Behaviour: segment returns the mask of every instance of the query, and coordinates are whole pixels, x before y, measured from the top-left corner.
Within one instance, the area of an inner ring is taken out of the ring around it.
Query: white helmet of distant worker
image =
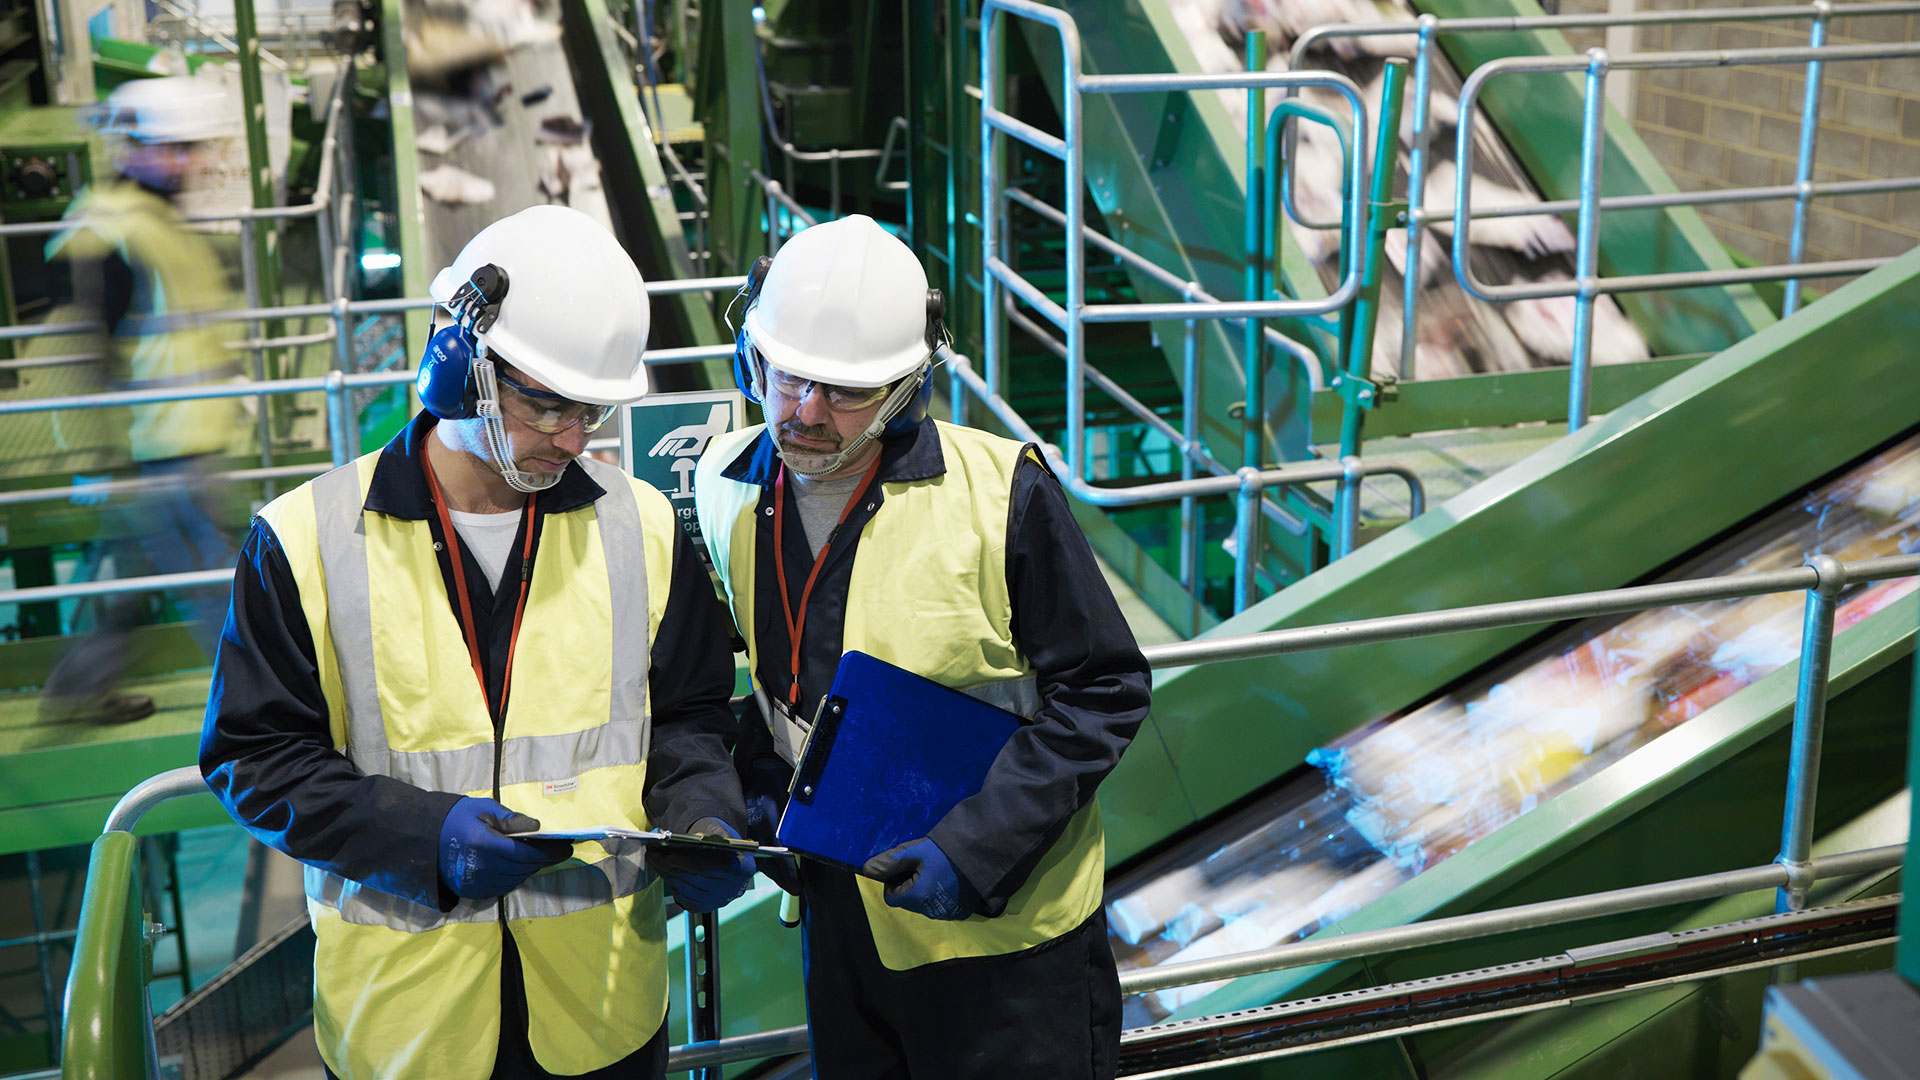
[[[538,491],[558,481],[560,473],[537,476],[517,471],[500,412],[496,362],[507,364],[545,385],[554,394],[574,402],[606,408],[585,427],[590,431],[611,415],[614,407],[641,398],[649,386],[643,355],[650,327],[649,298],[640,272],[618,240],[596,219],[575,209],[541,204],[518,212],[484,227],[432,281],[428,293],[453,323],[431,336],[416,383],[423,405],[445,420],[484,419],[493,463],[510,485],[521,491]]]
[[[193,76],[170,76],[158,78],[131,80],[115,88],[104,103],[101,130],[146,145],[193,143],[238,136],[241,132],[240,106],[217,81]]]
[[[893,387],[871,424],[837,453],[796,460],[783,452],[789,466],[802,474],[823,475],[849,461],[868,440],[918,425],[926,410],[931,365],[944,337],[944,302],[939,291],[929,290],[926,272],[910,247],[866,215],[853,215],[807,228],[782,245],[776,255],[755,265],[746,288],[747,307],[736,343],[736,380],[752,400],[764,399],[760,361],[790,376],[821,384],[857,388]]]

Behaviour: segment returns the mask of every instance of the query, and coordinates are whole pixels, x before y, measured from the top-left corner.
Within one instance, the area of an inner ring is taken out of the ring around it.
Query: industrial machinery
[[[412,409],[404,384],[428,328],[425,281],[481,224],[535,202],[562,201],[603,219],[653,283],[657,382],[670,390],[728,385],[726,307],[751,261],[820,219],[868,212],[908,237],[949,299],[955,351],[941,377],[941,414],[1044,444],[1158,669],[1152,717],[1100,795],[1108,836],[1107,920],[1127,980],[1128,1075],[1218,1068],[1234,1076],[1568,1074],[1634,1060],[1638,1075],[1733,1075],[1759,1047],[1766,965],[1792,959],[1803,976],[1887,968],[1897,870],[1856,853],[1905,843],[1913,633],[1920,611],[1911,574],[1836,589],[1823,772],[1809,857],[1836,869],[1776,916],[1770,886],[1608,911],[1597,925],[1518,924],[1499,937],[1445,938],[1162,987],[1155,976],[1188,965],[1766,864],[1780,850],[1782,789],[1796,754],[1800,595],[1790,592],[1259,654],[1219,666],[1181,660],[1183,645],[1553,596],[1909,557],[1920,551],[1920,394],[1907,369],[1920,256],[1851,253],[1797,276],[1726,246],[1651,148],[1646,117],[1608,113],[1605,79],[1681,65],[1679,26],[1780,27],[1766,42],[1842,52],[1691,59],[1836,82],[1848,102],[1920,66],[1920,44],[1853,9],[1547,16],[1531,3],[1233,4],[1186,0],[854,0],[567,0],[468,5],[386,0],[262,22],[244,1],[231,23],[183,5],[127,42],[94,45],[101,86],[172,62],[233,66],[241,99],[290,99],[284,159],[217,230],[251,306],[241,356],[250,379],[299,389],[266,397],[224,461],[233,527],[273,493],[391,435]],[[81,394],[70,363],[0,363],[0,511],[6,531],[0,643],[0,879],[32,896],[32,920],[0,926],[0,952],[33,976],[0,983],[0,1008],[35,1021],[0,1030],[0,1069],[54,1064],[68,948],[134,955],[126,923],[193,924],[195,877],[172,848],[111,829],[94,850],[86,912],[76,911],[81,856],[120,796],[153,774],[193,764],[208,669],[159,598],[139,681],[161,710],[124,730],[41,723],[34,688],[85,614],[71,583],[114,577],[111,518],[68,502],[70,475],[112,465],[62,448],[52,417],[13,403]],[[300,1025],[303,935],[255,921],[230,949],[163,939],[159,1055],[187,1075],[237,1075]],[[779,926],[770,886],[674,941],[700,1009],[684,1060],[755,1076],[803,1069],[797,935]],[[0,52],[0,214],[10,223],[53,217],[106,160],[73,123],[72,69],[9,81],[12,52]],[[1756,201],[1882,198],[1889,217],[1920,182],[1898,168],[1815,175],[1811,135]],[[247,846],[205,794],[153,805],[139,832]],[[29,239],[13,237],[12,323],[43,318],[60,297]],[[72,1003],[116,1016],[115,1052],[141,1057],[127,983],[81,990]],[[264,859],[206,878],[257,913]],[[8,25],[68,56],[76,39],[20,9]],[[1575,54],[1567,36],[1617,31],[1612,55]],[[258,999],[277,1010],[229,1024],[233,1001]],[[1801,220],[1788,263],[1817,262]],[[22,358],[64,355],[35,335]],[[1188,484],[1159,502],[1125,493]],[[1775,82],[1775,111],[1803,109]]]

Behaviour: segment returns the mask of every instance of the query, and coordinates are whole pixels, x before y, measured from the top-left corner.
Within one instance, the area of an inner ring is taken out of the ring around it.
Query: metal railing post
[[[1264,300],[1264,212],[1269,179],[1266,175],[1266,95],[1263,87],[1251,86],[1246,91],[1247,122],[1245,232],[1244,298],[1250,303]],[[1243,322],[1242,344],[1245,382],[1242,467],[1257,468],[1264,459],[1264,355],[1261,320],[1250,317]],[[1266,56],[1265,33],[1256,29],[1246,34],[1246,64],[1249,72],[1264,71]]]
[[[261,303],[258,260],[255,244],[255,220],[250,216],[240,219],[243,284],[248,308],[258,309]],[[261,467],[270,467],[272,463],[272,436],[271,403],[268,398],[257,398],[256,424],[259,441],[259,459]],[[267,381],[266,354],[262,347],[251,350],[251,374],[257,381]],[[258,320],[248,320],[244,325],[249,340],[262,337],[265,324]]]
[[[699,913],[688,911],[686,915],[686,931],[684,949],[689,1041],[695,1043],[716,1041],[720,1038],[721,1016],[717,933],[718,917],[716,913]],[[716,1064],[689,1069],[690,1080],[721,1080],[724,1071]]]
[[[1801,122],[1796,159],[1794,219],[1789,244],[1789,263],[1798,264],[1803,258],[1812,196],[1811,183],[1821,103],[1824,62],[1815,57],[1807,62]],[[1826,42],[1832,10],[1831,0],[1814,0],[1808,47],[1821,48]],[[1799,278],[1789,278],[1785,284],[1782,311],[1783,317],[1792,315],[1799,306],[1802,285]]]
[[[999,92],[998,33],[1000,10],[989,2],[983,6],[981,14],[981,81],[980,146],[982,151],[980,222],[983,257],[980,285],[982,296],[982,375],[989,387],[998,390],[1002,348],[999,280],[992,268],[1000,257],[1002,222],[999,188],[1002,182],[1002,167],[997,133],[990,119],[998,107]]]
[[[1186,444],[1181,455],[1181,478],[1184,483],[1196,477],[1198,443],[1198,408],[1200,397],[1199,333],[1197,320],[1187,319],[1183,328],[1183,371],[1182,434]],[[1199,552],[1200,548],[1198,500],[1194,495],[1186,495],[1180,502],[1179,582],[1191,594],[1198,586],[1200,578]],[[1189,282],[1186,298],[1190,301],[1198,283]]]
[[[1404,380],[1413,378],[1416,364],[1417,336],[1416,318],[1425,278],[1421,253],[1424,240],[1424,186],[1432,137],[1430,118],[1431,77],[1431,50],[1438,19],[1429,13],[1418,18],[1418,32],[1414,63],[1412,142],[1408,170],[1401,351],[1399,361],[1399,377]],[[1397,145],[1397,130],[1393,135],[1392,145]]]
[[[1568,431],[1577,431],[1588,422],[1590,408],[1592,343],[1595,305],[1598,297],[1596,281],[1605,112],[1605,82],[1610,61],[1607,49],[1596,47],[1588,50],[1582,137],[1582,152],[1579,184],[1580,210],[1576,245],[1576,271],[1577,291],[1571,356]]]
[[[336,370],[325,375],[325,388],[329,438],[333,463],[336,467],[344,465],[350,460],[346,429],[349,423],[348,412],[347,390],[344,372]]]
[[[1343,403],[1338,450],[1347,475],[1340,488],[1338,558],[1352,553],[1357,539],[1360,453],[1366,411],[1373,405],[1371,381],[1372,357],[1388,231],[1391,226],[1392,187],[1397,155],[1399,122],[1407,68],[1404,60],[1389,58],[1381,82],[1381,111],[1367,199],[1363,204],[1362,223],[1354,232],[1366,239],[1350,257],[1359,260],[1359,294],[1350,309],[1350,335],[1342,341],[1344,366],[1338,383]],[[1362,153],[1362,148],[1356,143],[1354,153]]]
[[[1086,460],[1085,399],[1086,331],[1083,316],[1086,305],[1085,184],[1082,127],[1083,98],[1080,86],[1081,68],[1078,35],[1069,19],[1058,26],[1062,49],[1063,141],[1065,145],[1065,210],[1067,218],[1065,241],[1067,259],[1066,340],[1068,347],[1066,401],[1067,438],[1070,476],[1087,476]]]
[[[1793,722],[1791,752],[1783,821],[1781,853],[1776,860],[1788,873],[1788,883],[1777,891],[1776,913],[1803,910],[1811,880],[1810,869],[1815,805],[1827,699],[1827,693],[1837,595],[1847,582],[1847,568],[1831,555],[1821,554],[1808,560],[1807,566],[1817,574],[1817,582],[1807,593]]]
[[[1236,474],[1240,483],[1235,499],[1235,535],[1236,539],[1233,611],[1238,615],[1254,603],[1254,549],[1258,520],[1258,507],[1260,492],[1260,471],[1252,466],[1243,466]]]
[[[1346,455],[1339,460],[1343,471],[1339,486],[1338,505],[1337,557],[1344,557],[1352,553],[1357,545],[1360,512],[1361,484],[1365,476],[1363,460],[1357,455]]]

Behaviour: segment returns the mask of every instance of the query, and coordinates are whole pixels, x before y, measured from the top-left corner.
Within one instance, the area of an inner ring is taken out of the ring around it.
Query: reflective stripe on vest
[[[445,924],[494,922],[500,917],[495,900],[461,900],[447,913],[372,889],[309,865],[303,868],[306,893],[311,901],[336,911],[349,923],[386,927],[411,933],[429,931]],[[571,865],[536,875],[510,894],[510,918],[550,918],[584,910],[643,889],[654,880],[638,855],[607,858],[591,865]]]
[[[536,875],[498,903],[461,901],[445,913],[310,868],[305,881],[315,933],[315,1032],[324,1062],[346,1080],[403,1075],[483,1079],[491,1073],[499,1036],[502,918],[521,955],[530,1044],[541,1067],[557,1076],[591,1072],[629,1056],[658,1030],[666,1010],[664,895],[638,856],[609,857],[598,844],[581,844],[572,862]],[[580,462],[606,493],[589,505],[543,516],[499,747],[498,799],[555,830],[605,824],[644,829],[650,642],[664,613],[667,590],[649,584],[671,579],[678,522],[666,497],[610,467]],[[496,792],[494,729],[446,590],[428,521],[395,518],[363,509],[381,453],[376,452],[282,496],[259,513],[285,551],[310,632],[334,746],[361,769],[434,790],[486,796]]]
[[[397,752],[390,749],[379,700],[364,530],[360,527],[364,498],[356,470],[342,467],[314,480],[320,558],[326,574],[332,639],[342,670],[360,676],[342,680],[348,711],[348,754],[363,772],[390,776],[429,790],[466,792],[492,788],[495,783],[495,746],[490,741],[455,750]],[[614,474],[595,476],[608,491],[595,505],[602,522],[600,537],[613,599],[613,678],[607,723],[564,734],[511,737],[500,741],[498,785],[563,780],[576,775],[580,761],[600,766],[641,764],[646,758],[650,740],[644,684],[650,666],[648,586],[641,546],[618,542],[620,538],[640,536],[639,517],[631,486],[616,468],[591,463]]]
[[[1004,550],[1014,474],[1024,446],[969,428],[936,423],[947,475],[922,481],[883,482],[884,501],[862,529],[848,586],[842,648],[864,652],[1030,718],[1041,709],[1037,686],[1013,640]],[[1099,906],[1104,876],[1104,836],[1097,805],[1090,802],[1073,817],[999,917],[938,922],[885,904],[880,883],[856,877],[880,960],[889,969],[902,970],[948,959],[1000,955],[1040,945],[1083,924]],[[748,640],[750,671],[757,675],[758,647],[755,637],[757,510],[762,488],[728,479],[722,474],[765,430],[758,426],[712,440],[696,471],[696,503],[703,536],[726,587],[738,628]],[[929,593],[944,587],[956,595]]]

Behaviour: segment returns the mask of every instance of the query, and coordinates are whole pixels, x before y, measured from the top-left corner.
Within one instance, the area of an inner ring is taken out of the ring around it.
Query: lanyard
[[[818,554],[801,593],[799,614],[796,620],[785,571],[784,544],[784,518],[786,465],[782,465],[775,482],[774,538],[776,570],[785,619],[791,645],[789,705],[798,705],[800,698],[798,676],[801,659],[801,642],[807,611],[807,601],[829,552],[834,538],[873,481],[880,463],[880,455],[876,454],[875,458],[845,506],[837,524]]]
[[[454,576],[460,619],[472,666],[483,696],[492,712],[493,704],[489,696],[479,652],[477,631],[475,626],[456,532],[428,454],[423,446],[421,458],[435,510],[440,522]],[[525,513],[520,588],[511,630],[507,663],[502,682],[501,706],[504,706],[511,680],[513,659],[526,603],[530,578],[530,561],[534,527],[535,494],[528,493]]]

